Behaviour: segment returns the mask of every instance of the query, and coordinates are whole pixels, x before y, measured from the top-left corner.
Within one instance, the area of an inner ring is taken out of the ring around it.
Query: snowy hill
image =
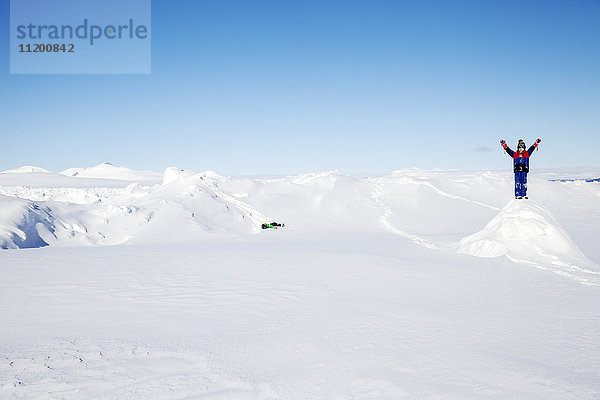
[[[167,167],[161,185],[148,186],[132,183],[125,187],[69,188],[12,186],[0,188],[0,199],[8,205],[13,205],[11,213],[4,216],[0,228],[0,248],[41,247],[48,245],[56,246],[107,245],[124,243],[185,241],[201,238],[209,234],[227,234],[232,235],[256,233],[266,218],[259,212],[238,199],[219,190],[218,186],[209,175]],[[43,208],[47,215],[37,216]],[[48,222],[40,226],[39,218]],[[149,175],[142,174],[142,181]]]
[[[18,217],[13,211],[12,218],[20,220],[4,224],[2,248],[20,247],[7,238],[21,237],[21,231],[35,235],[37,220],[29,217],[31,209],[48,209],[51,235],[42,234],[49,245],[111,244],[146,241],[178,241],[185,237],[189,240],[211,233],[228,234],[244,234],[257,233],[262,222],[281,219],[294,232],[332,231],[385,232],[400,236],[431,249],[452,249],[458,246],[461,252],[478,256],[495,256],[515,253],[508,250],[525,241],[556,233],[563,244],[572,242],[548,209],[544,209],[540,202],[510,203],[511,176],[507,174],[491,172],[467,173],[410,169],[398,171],[388,176],[364,178],[348,176],[335,171],[272,179],[248,179],[224,177],[212,171],[200,173],[169,168],[162,174],[143,171],[135,171],[105,163],[93,168],[65,170],[60,175],[28,173],[0,175],[0,194],[6,204],[14,197],[27,206]],[[596,214],[595,201],[598,185],[593,182],[554,182],[532,176],[532,185],[560,215],[568,210],[552,203],[551,191],[561,193],[575,189],[581,197],[580,208],[588,204],[592,217]],[[517,220],[531,219],[531,231],[521,230],[515,244],[508,241]],[[578,260],[582,259],[575,246],[566,249]],[[560,247],[552,243],[540,249],[553,250]],[[548,231],[540,232],[542,222]],[[488,227],[480,232],[482,226],[489,223]],[[20,179],[25,185],[15,184]]]
[[[18,168],[2,171],[0,171],[0,173],[47,173],[51,172],[47,170],[39,167],[31,166],[23,166]]]
[[[66,170],[61,175],[33,173],[0,175],[0,193],[5,210],[0,222],[0,248],[118,244],[122,243],[175,242],[200,239],[210,235],[244,235],[261,233],[260,224],[274,220],[285,222],[288,228],[280,234],[322,232],[388,233],[433,250],[454,251],[479,257],[495,257],[503,255],[525,262],[547,265],[566,274],[569,268],[596,269],[596,264],[583,254],[591,250],[591,256],[599,256],[591,242],[582,241],[583,253],[544,202],[561,215],[570,209],[552,202],[574,190],[581,196],[578,207],[588,208],[587,219],[597,216],[596,199],[599,192],[597,183],[580,181],[564,182],[532,177],[532,187],[543,196],[539,200],[511,201],[511,178],[509,174],[491,172],[469,173],[405,169],[386,176],[365,178],[348,176],[334,171],[271,179],[249,179],[225,177],[211,171],[199,173],[171,167],[160,174],[103,164],[94,168]],[[27,186],[14,186],[16,176],[27,182]],[[3,180],[12,183],[3,187]]]
[[[163,175],[150,171],[144,171],[132,170],[124,167],[116,166],[108,162],[106,162],[94,167],[86,168],[71,168],[58,173],[62,175],[75,177],[90,178],[113,179],[118,180],[133,181],[141,183],[159,183]]]
[[[505,255],[513,260],[553,271],[573,278],[583,283],[591,282],[600,283],[600,267],[587,258],[575,244],[566,232],[548,210],[532,201],[512,200],[481,230],[459,241],[459,252],[480,257],[496,257]]]
[[[211,171],[197,172],[170,167],[158,175],[106,165],[72,172],[76,177],[37,171],[0,174],[0,248],[0,321],[0,398],[95,398],[140,399],[154,398],[283,400],[456,398],[461,399],[595,399],[600,390],[599,328],[600,252],[596,242],[600,228],[600,182],[586,181],[591,171],[530,174],[530,200],[513,200],[511,172],[476,172],[401,170],[385,176],[359,177],[331,171],[268,179],[227,177]],[[259,224],[270,221],[285,222],[283,230],[261,230]]]
[[[6,249],[11,248],[34,248],[46,246],[48,243],[42,238],[52,235],[53,225],[53,219],[49,213],[49,209],[40,207],[34,204],[24,200],[12,198],[0,195],[0,248]]]

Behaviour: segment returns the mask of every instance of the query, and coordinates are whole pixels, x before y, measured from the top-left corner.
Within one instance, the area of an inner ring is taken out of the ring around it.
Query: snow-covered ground
[[[600,250],[597,245],[600,229],[600,182],[586,181],[600,177],[599,168],[530,173],[530,200],[513,200],[511,172],[460,172],[405,169],[386,176],[359,177],[330,172],[266,179],[231,178],[208,171],[199,173],[169,168],[162,174],[103,164],[93,168],[71,169],[56,175],[38,167],[25,167],[0,173],[0,248],[0,345],[0,398],[89,399],[405,399],[600,399]],[[285,222],[285,229],[260,230],[261,222]]]

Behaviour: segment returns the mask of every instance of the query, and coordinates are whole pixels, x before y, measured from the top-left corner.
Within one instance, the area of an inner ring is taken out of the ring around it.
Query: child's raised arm
[[[506,143],[504,139],[503,138],[500,142],[505,151],[512,157],[514,155],[514,151],[511,150]]]
[[[541,140],[539,137],[528,150],[529,155],[531,156],[541,141]]]

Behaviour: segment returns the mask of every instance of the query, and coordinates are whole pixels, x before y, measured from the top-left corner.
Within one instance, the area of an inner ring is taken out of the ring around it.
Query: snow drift
[[[50,239],[53,235],[54,229],[53,219],[48,208],[44,207],[40,207],[34,203],[19,199],[15,199],[0,195],[0,249],[21,248],[35,248],[47,246]]]
[[[540,253],[551,253],[564,256],[576,256],[583,260],[583,256],[564,230],[549,211],[531,201],[512,200],[480,231],[461,240],[459,246],[459,252],[481,257],[496,257],[508,254],[516,254],[523,255],[530,254],[534,258]]]
[[[479,257],[496,257],[505,255],[513,260],[530,264],[585,281],[589,278],[596,280],[598,273],[598,266],[586,257],[575,244],[553,215],[545,208],[529,200],[512,200],[480,231],[462,239],[459,243],[458,252]]]

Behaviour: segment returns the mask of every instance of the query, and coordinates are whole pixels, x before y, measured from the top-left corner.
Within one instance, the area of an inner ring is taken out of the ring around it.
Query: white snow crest
[[[176,167],[171,166],[166,168],[163,176],[163,180],[162,184],[163,186],[171,184],[184,182],[191,183],[195,180],[200,179],[200,175],[194,171],[188,170],[183,170]]]
[[[219,189],[218,180],[223,178],[214,173],[202,174],[171,167],[166,169],[162,185],[144,186],[133,183],[124,188],[35,188],[16,186],[0,188],[0,248],[4,249],[41,247],[48,246],[111,245],[131,242],[184,241],[203,237],[207,234],[233,235],[257,233],[267,218],[252,206]]]
[[[202,173],[197,173],[190,170],[182,170],[176,167],[168,167],[165,171],[163,179],[163,183],[160,190],[173,192],[169,197],[177,196],[192,197],[200,195],[208,197],[205,204],[209,202],[213,205],[218,204],[219,208],[218,214],[222,214],[225,210],[233,220],[228,222],[227,218],[222,220],[222,226],[227,225],[231,225],[232,222],[238,225],[242,224],[250,227],[249,231],[255,233],[260,230],[260,225],[269,219],[262,214],[262,213],[248,204],[240,200],[235,196],[222,191],[219,187],[219,180],[226,179],[215,172],[211,171],[206,171]],[[206,206],[202,206],[196,203],[197,210],[193,215],[205,213]],[[211,219],[211,215],[206,215],[205,220]],[[244,228],[240,232],[248,230]],[[193,204],[189,206],[193,209]]]
[[[24,200],[12,198],[0,195],[0,249],[33,248],[43,247],[47,245],[51,236],[54,236],[53,219],[46,207],[41,207],[34,203]]]
[[[23,166],[18,168],[2,171],[0,173],[50,173],[50,171],[46,170],[46,169],[34,166]]]
[[[108,162],[106,162],[94,167],[86,168],[70,168],[59,173],[59,174],[72,177],[109,179],[131,181],[140,182],[157,183],[162,178],[161,174],[151,171],[138,171],[127,168],[114,165]]]
[[[597,265],[587,258],[575,244],[551,213],[545,208],[529,200],[512,200],[480,231],[464,238],[458,244],[458,253],[468,254],[478,257],[497,257],[505,255],[512,260],[532,265],[571,277],[584,283],[590,280],[600,283],[600,279]]]
[[[512,200],[480,231],[461,240],[459,244],[459,252],[481,257],[496,257],[504,255],[510,252],[517,252],[521,254],[532,252],[537,248],[553,253],[562,254],[580,252],[556,220],[547,210],[531,201],[523,200]]]

